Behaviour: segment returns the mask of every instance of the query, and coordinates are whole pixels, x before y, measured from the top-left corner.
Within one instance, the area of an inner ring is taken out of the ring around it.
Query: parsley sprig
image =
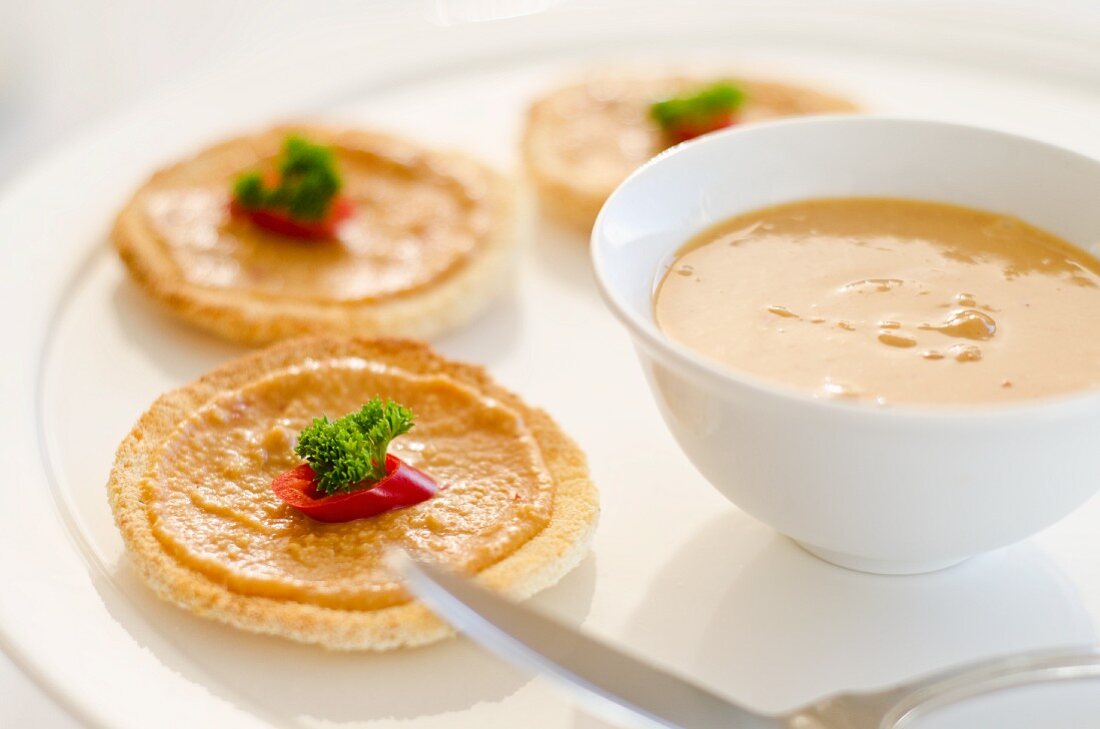
[[[733,112],[742,106],[746,98],[745,92],[739,86],[727,81],[722,81],[707,86],[692,94],[670,98],[654,103],[650,109],[650,115],[664,130],[670,131],[683,126],[704,126],[719,116]]]
[[[414,425],[413,412],[401,405],[375,397],[358,411],[332,421],[324,416],[314,419],[313,423],[301,431],[294,452],[307,461],[317,475],[317,489],[323,493],[353,492],[363,481],[378,481],[386,476],[385,458],[389,443],[396,437],[409,431]]]
[[[286,139],[278,165],[278,181],[274,187],[266,186],[262,172],[250,171],[238,176],[232,193],[238,204],[246,210],[271,209],[285,211],[290,218],[302,221],[319,221],[328,214],[333,200],[341,189],[342,181],[337,171],[334,156],[329,148],[314,144],[298,136],[291,136]]]

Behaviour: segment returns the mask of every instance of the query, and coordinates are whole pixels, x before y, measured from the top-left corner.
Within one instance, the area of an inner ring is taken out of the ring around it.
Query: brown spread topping
[[[650,115],[653,102],[695,92],[716,79],[684,76],[662,77],[623,77],[607,76],[564,88],[552,94],[540,108],[545,131],[538,144],[546,157],[541,162],[551,169],[554,176],[566,177],[575,185],[594,190],[609,191],[644,162],[670,144],[666,134]],[[739,122],[751,122],[792,115],[812,113],[849,112],[855,109],[850,103],[809,89],[775,83],[738,79],[736,84],[744,90],[747,100],[738,110]]]
[[[279,151],[280,135],[259,143],[240,142],[238,146],[212,152],[165,175],[144,196],[143,204],[151,232],[162,242],[183,277],[191,283],[214,288],[243,290],[259,295],[317,301],[369,301],[402,295],[432,284],[460,267],[485,239],[492,214],[485,177],[460,160],[437,158],[400,148],[370,150],[333,143],[332,148],[343,178],[342,196],[351,203],[354,213],[339,225],[337,239],[307,242],[273,233],[228,213],[229,189],[242,170],[269,166]]]
[[[528,428],[514,412],[447,377],[415,375],[353,359],[317,362],[273,374],[239,390],[225,392],[189,417],[164,444],[142,486],[155,536],[178,560],[241,593],[294,600],[332,607],[374,609],[408,600],[382,562],[387,549],[396,546],[463,571],[478,572],[511,554],[542,530],[550,519],[553,486]],[[302,461],[294,452],[294,436],[320,412],[340,417],[379,393],[399,400],[418,412],[416,431],[392,441],[391,453],[429,473],[445,488],[428,501],[369,519],[329,524],[314,521],[280,501],[271,490],[272,479]]]

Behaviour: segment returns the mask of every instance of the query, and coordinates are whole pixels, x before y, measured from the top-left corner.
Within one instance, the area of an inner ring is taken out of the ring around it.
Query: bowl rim
[[[994,421],[1050,419],[1100,411],[1100,387],[1050,396],[999,403],[959,404],[924,404],[902,403],[876,406],[864,401],[825,399],[797,387],[724,366],[697,353],[661,332],[654,323],[639,316],[621,298],[609,281],[604,230],[609,213],[627,186],[637,177],[654,174],[667,160],[697,147],[721,144],[727,140],[781,127],[802,128],[829,126],[901,125],[953,129],[1000,138],[1015,144],[1030,145],[1051,154],[1075,158],[1100,167],[1100,159],[1054,144],[1018,134],[977,125],[899,115],[868,114],[852,115],[824,114],[748,124],[705,135],[670,147],[645,162],[619,183],[600,209],[589,239],[591,260],[597,285],[604,303],[636,339],[658,354],[696,375],[724,386],[735,386],[792,406],[799,406],[834,413],[836,417],[871,418],[883,421],[901,421],[970,424]]]

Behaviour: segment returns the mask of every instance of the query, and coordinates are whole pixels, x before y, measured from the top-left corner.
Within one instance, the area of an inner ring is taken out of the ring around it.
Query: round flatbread
[[[557,582],[583,558],[596,522],[599,504],[582,452],[547,415],[495,384],[480,368],[448,361],[421,344],[407,341],[321,337],[288,341],[221,366],[199,380],[159,398],[120,445],[108,485],[110,503],[126,545],[141,576],[163,598],[197,614],[245,629],[339,649],[385,649],[429,643],[451,634],[450,628],[406,594],[386,563],[386,552],[395,547],[470,575],[484,586],[520,600]],[[443,488],[428,501],[367,519],[331,524],[314,521],[277,499],[270,487],[273,477],[301,462],[293,452],[295,435],[316,416],[340,417],[375,396],[397,400],[416,412],[416,427],[392,443],[390,452],[432,475]]]
[[[650,106],[657,101],[686,93],[724,77],[720,76],[651,74],[602,74],[553,90],[536,100],[529,109],[521,145],[526,170],[536,189],[542,209],[552,217],[588,233],[608,195],[636,168],[669,145],[661,129],[650,117]],[[741,122],[747,123],[795,115],[856,112],[857,106],[845,99],[790,84],[738,78],[734,82],[745,91],[747,100],[740,112]]]
[[[463,324],[483,308],[509,280],[516,239],[514,197],[509,184],[491,169],[461,154],[427,149],[410,141],[382,133],[303,125],[281,127],[228,140],[154,174],[135,194],[119,214],[113,232],[113,241],[126,267],[140,286],[182,318],[221,337],[248,344],[262,344],[289,337],[320,333],[430,337]],[[242,172],[270,167],[291,135],[331,148],[344,184],[341,194],[352,202],[352,212],[330,240],[307,240],[276,234],[228,211],[233,183]]]

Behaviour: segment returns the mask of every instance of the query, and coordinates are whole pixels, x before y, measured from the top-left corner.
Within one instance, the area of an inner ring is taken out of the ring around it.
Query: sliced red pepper
[[[715,115],[708,119],[701,121],[684,122],[673,126],[666,131],[667,138],[675,144],[695,138],[704,134],[734,125],[739,120],[737,112],[733,111]]]
[[[350,200],[344,196],[339,195],[332,200],[327,216],[317,221],[303,221],[291,218],[286,211],[277,209],[246,209],[234,198],[230,204],[230,211],[232,215],[245,218],[257,226],[281,235],[307,239],[330,239],[336,237],[338,225],[349,217],[353,211],[353,206]]]
[[[302,464],[276,477],[272,483],[272,489],[281,500],[315,520],[333,523],[367,518],[420,503],[434,496],[439,490],[439,486],[431,476],[388,453],[386,459],[387,475],[373,485],[349,492],[325,494],[316,489],[316,472],[307,464]]]

